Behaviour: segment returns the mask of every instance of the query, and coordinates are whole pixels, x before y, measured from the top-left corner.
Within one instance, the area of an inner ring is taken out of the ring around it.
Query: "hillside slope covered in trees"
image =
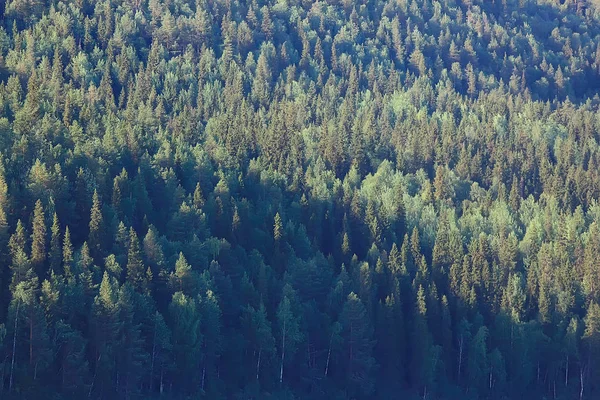
[[[593,0],[327,0],[98,0],[3,0],[0,11],[0,399],[398,399],[592,399],[600,397],[600,97],[600,15]]]

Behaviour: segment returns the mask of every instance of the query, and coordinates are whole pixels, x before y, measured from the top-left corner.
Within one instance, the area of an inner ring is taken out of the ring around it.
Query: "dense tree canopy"
[[[591,399],[600,397],[600,96],[600,11],[598,1],[518,0],[375,0],[371,1],[227,0],[5,0],[0,5],[0,395],[8,399],[396,399]]]

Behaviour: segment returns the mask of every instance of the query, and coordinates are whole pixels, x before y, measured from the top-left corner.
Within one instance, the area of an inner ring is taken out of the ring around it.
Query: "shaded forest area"
[[[0,3],[0,393],[2,399],[358,399],[592,399],[600,397],[600,97],[600,13],[594,0],[327,0],[98,0],[5,0]]]

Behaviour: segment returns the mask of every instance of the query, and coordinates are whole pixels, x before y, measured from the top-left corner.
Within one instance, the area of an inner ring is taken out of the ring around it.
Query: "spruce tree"
[[[206,293],[202,300],[201,307],[201,317],[202,323],[201,328],[202,340],[202,368],[201,389],[210,393],[215,393],[219,390],[217,383],[219,367],[219,358],[222,354],[225,343],[223,339],[222,318],[222,312],[214,292],[209,289]]]
[[[137,234],[133,228],[130,228],[129,237],[129,244],[127,260],[127,280],[135,290],[145,294],[149,287],[149,283],[147,277],[145,268],[142,260],[140,246]]]
[[[423,393],[427,393],[428,375],[428,365],[430,361],[430,355],[432,344],[431,334],[428,327],[426,302],[425,293],[423,286],[419,286],[416,296],[415,306],[412,326],[410,352],[410,367],[409,374],[411,381],[412,387]]]
[[[101,210],[101,205],[97,190],[95,190],[92,199],[92,206],[90,214],[89,231],[89,235],[88,240],[91,253],[94,258],[97,258],[101,256],[103,248],[103,241],[102,237],[104,232],[102,211]]]
[[[25,230],[20,220],[19,220],[15,231],[8,242],[12,260],[10,267],[12,278],[10,286],[11,291],[14,291],[17,285],[25,279],[27,274],[31,267],[31,263],[30,259],[27,255],[25,248]]]
[[[279,213],[280,212],[277,212],[274,218],[274,222],[273,235],[275,241],[278,246],[283,236],[283,225],[281,217]]]
[[[65,231],[62,249],[62,262],[64,274],[67,279],[73,277],[73,259],[74,261],[73,254],[73,248],[70,237],[70,231],[68,225],[65,229]]]
[[[375,342],[373,339],[373,330],[370,324],[366,308],[355,293],[350,293],[344,306],[339,321],[341,325],[342,329],[341,335],[343,339],[344,349],[342,357],[345,374],[345,380],[348,386],[348,392],[353,395],[360,396],[370,395],[374,389],[373,373],[377,367],[373,355],[373,349]]]
[[[57,273],[60,272],[60,268],[62,257],[61,234],[60,230],[60,226],[57,214],[54,212],[53,218],[53,222],[51,228],[50,250],[49,255],[49,259],[50,271],[53,271]]]
[[[280,363],[279,383],[283,383],[284,375],[284,367],[292,358],[296,350],[296,345],[302,338],[298,316],[294,312],[290,300],[286,294],[281,301],[277,309],[277,318],[279,327],[280,341],[280,352],[281,356]]]
[[[169,312],[170,324],[172,328],[172,341],[174,362],[178,372],[175,381],[182,387],[184,392],[190,392],[192,388],[199,387],[201,374],[197,373],[200,371],[200,353],[202,345],[202,334],[200,330],[201,319],[198,303],[193,297],[187,296],[181,292],[176,292],[173,296],[169,308]]]
[[[42,202],[38,199],[35,205],[32,226],[32,233],[31,237],[32,241],[31,248],[31,261],[33,266],[38,274],[42,274],[45,261],[47,256],[46,251],[46,245],[47,237],[45,217]]]
[[[93,328],[93,339],[91,345],[91,349],[93,353],[91,365],[94,377],[93,383],[89,389],[89,393],[101,393],[105,391],[111,392],[115,389],[113,379],[117,354],[117,341],[120,327],[118,297],[118,284],[115,280],[110,278],[107,272],[104,272],[103,278],[101,282],[98,294],[95,298],[93,303],[91,320]]]

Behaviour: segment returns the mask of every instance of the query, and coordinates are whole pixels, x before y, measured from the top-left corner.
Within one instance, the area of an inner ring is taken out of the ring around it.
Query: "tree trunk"
[[[565,387],[569,386],[568,385],[569,366],[569,357],[567,354],[566,360],[565,377]]]
[[[583,399],[584,387],[584,375],[583,366],[580,366],[580,389],[579,400],[581,400]]]
[[[257,361],[256,374],[256,378],[258,381],[259,377],[260,365],[262,349],[263,348],[259,349]]]
[[[99,354],[97,360],[94,370],[94,374],[90,388],[88,393],[88,397],[91,397],[97,373],[98,366],[98,362],[99,362],[101,358],[101,354]]]
[[[3,396],[5,385],[4,379],[3,379],[5,375],[5,365],[6,361],[8,358],[8,356],[6,356],[2,362],[2,368],[1,373],[2,379],[0,379],[0,398],[3,398]]]
[[[164,375],[163,369],[161,368],[160,385],[160,393],[162,396],[164,389],[164,383],[163,379]]]
[[[155,318],[155,329],[153,337],[152,357],[151,360],[151,368],[150,375],[149,390],[152,391],[153,381],[154,368],[156,353],[156,334],[157,326],[156,315]]]
[[[18,317],[20,304],[20,300],[18,300],[17,303],[17,307],[15,317],[14,328],[13,341],[12,358],[11,363],[11,367],[9,383],[9,392],[12,391],[13,379],[14,365],[15,361],[16,341],[17,331],[18,321]]]
[[[285,346],[286,326],[286,321],[284,320],[283,328],[282,333],[282,352],[281,356],[280,375],[280,384],[282,384],[283,378],[284,367],[285,351]]]
[[[331,350],[333,338],[333,332],[331,335],[326,362],[325,372],[324,376],[327,376],[328,374],[329,364],[330,362]]]

